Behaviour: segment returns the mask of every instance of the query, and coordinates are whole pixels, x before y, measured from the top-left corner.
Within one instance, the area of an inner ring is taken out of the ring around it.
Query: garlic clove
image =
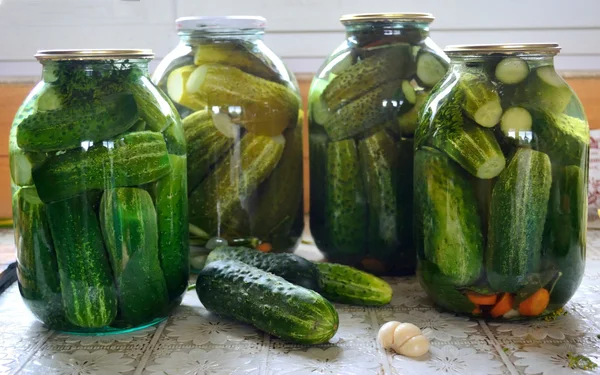
[[[411,338],[403,345],[398,348],[394,348],[396,352],[402,355],[410,357],[419,357],[425,354],[429,351],[430,346],[429,341],[426,337],[422,335],[418,335]]]
[[[422,335],[421,331],[418,327],[413,324],[409,323],[402,323],[397,325],[394,331],[393,336],[393,345],[398,348],[399,348],[406,342],[413,337],[417,336]]]
[[[402,323],[395,321],[390,321],[381,326],[377,337],[378,341],[385,350],[393,346],[394,340],[394,329]]]

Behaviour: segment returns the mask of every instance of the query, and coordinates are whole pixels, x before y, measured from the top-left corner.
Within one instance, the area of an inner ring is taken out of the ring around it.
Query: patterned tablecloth
[[[48,330],[35,321],[22,302],[15,284],[0,297],[0,374],[22,373],[74,375],[83,374],[117,375],[122,374],[273,374],[400,374],[404,375],[451,374],[463,375],[480,374],[534,374],[553,375],[590,374],[594,371],[571,370],[568,366],[567,353],[582,354],[600,365],[600,230],[589,233],[586,277],[577,294],[567,306],[568,314],[551,322],[535,321],[524,323],[493,323],[437,312],[413,277],[388,279],[394,288],[394,299],[389,306],[381,308],[367,308],[338,305],[341,326],[336,336],[327,345],[311,346],[291,345],[244,325],[214,317],[203,308],[193,292],[187,292],[182,305],[168,319],[157,326],[130,334],[92,337],[67,335]],[[422,358],[409,359],[378,348],[375,338],[378,328],[388,320],[411,322],[424,329],[432,344],[430,353]]]

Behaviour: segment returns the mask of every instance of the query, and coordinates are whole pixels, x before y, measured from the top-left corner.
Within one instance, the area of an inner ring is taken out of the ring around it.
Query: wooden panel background
[[[8,135],[14,114],[34,84],[0,84],[0,218],[11,216],[10,183],[8,160]],[[567,78],[568,83],[573,87],[585,107],[591,129],[600,129],[600,89],[600,76],[591,78]],[[304,169],[305,193],[304,200],[305,211],[308,212],[308,144],[308,132],[304,131]],[[311,78],[310,76],[300,76],[299,81],[305,106]],[[305,130],[307,125],[305,120]]]

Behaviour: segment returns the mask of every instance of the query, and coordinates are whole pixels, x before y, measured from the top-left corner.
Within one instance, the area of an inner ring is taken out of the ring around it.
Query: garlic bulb
[[[399,354],[411,357],[418,357],[423,355],[429,351],[429,342],[427,338],[423,336],[421,330],[416,326],[410,323],[402,323],[395,321],[391,321],[384,324],[380,329],[378,333],[378,340],[384,349],[388,349],[391,348]]]

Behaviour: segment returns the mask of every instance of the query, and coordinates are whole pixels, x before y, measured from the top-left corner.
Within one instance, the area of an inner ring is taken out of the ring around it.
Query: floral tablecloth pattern
[[[204,309],[192,291],[185,295],[183,303],[167,320],[156,326],[129,334],[106,336],[74,336],[48,330],[35,320],[21,301],[16,284],[0,296],[0,374],[118,375],[123,374],[197,375],[242,374],[246,375],[315,374],[346,375],[392,374],[401,375],[453,374],[458,375],[515,374],[568,375],[599,373],[591,371],[574,370],[568,367],[567,353],[585,355],[600,365],[600,231],[590,231],[588,238],[588,259],[585,278],[581,287],[566,309],[568,314],[553,321],[535,321],[523,323],[497,323],[471,319],[437,311],[413,277],[388,279],[394,290],[394,299],[390,305],[382,308],[368,308],[337,305],[340,319],[340,329],[328,345],[306,346],[289,344],[247,326],[214,316]],[[380,349],[375,339],[378,328],[388,320],[412,322],[422,328],[432,343],[430,354],[418,359],[407,358]]]

